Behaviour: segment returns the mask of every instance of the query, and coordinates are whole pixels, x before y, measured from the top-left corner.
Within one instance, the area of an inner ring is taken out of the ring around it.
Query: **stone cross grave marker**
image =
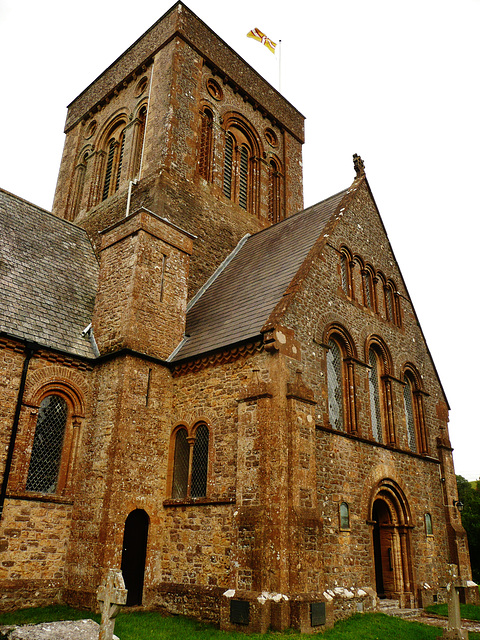
[[[97,591],[97,599],[100,603],[101,615],[101,622],[99,636],[99,640],[112,640],[115,623],[115,619],[119,612],[121,606],[126,604],[127,596],[127,592],[121,571],[110,569],[103,582],[99,587]]]
[[[459,597],[459,588],[467,585],[463,582],[459,578],[457,565],[451,564],[447,567],[448,579],[447,589],[448,597],[448,625],[441,640],[468,640],[468,631],[461,628],[460,602]]]

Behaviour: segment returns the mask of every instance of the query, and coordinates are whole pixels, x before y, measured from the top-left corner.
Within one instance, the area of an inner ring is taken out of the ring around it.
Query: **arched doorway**
[[[391,481],[384,480],[375,490],[371,504],[372,541],[373,545],[373,559],[375,574],[375,580],[377,595],[381,598],[387,598],[398,599],[401,607],[412,606],[414,598],[413,588],[410,531],[412,527],[408,506],[405,497],[397,485]]]
[[[146,512],[141,509],[136,509],[129,514],[125,523],[123,542],[121,569],[125,584],[125,588],[128,590],[127,601],[128,606],[142,605],[143,588],[148,534],[149,522],[149,518]]]

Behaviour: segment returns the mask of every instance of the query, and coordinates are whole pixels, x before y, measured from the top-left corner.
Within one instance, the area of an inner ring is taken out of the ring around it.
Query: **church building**
[[[368,183],[362,158],[355,155],[351,183],[342,191],[304,210],[302,176],[303,116],[180,1],[68,105],[64,147],[52,213],[0,189],[2,303],[0,316],[0,610],[62,602],[94,609],[98,586],[109,569],[122,569],[130,604],[210,620],[222,628],[249,631],[294,628],[313,633],[354,612],[374,610],[380,599],[397,600],[404,609],[444,600],[448,564],[456,564],[465,585],[471,578],[467,541],[461,522],[448,426],[448,403]],[[472,601],[475,589],[466,586],[462,597]]]

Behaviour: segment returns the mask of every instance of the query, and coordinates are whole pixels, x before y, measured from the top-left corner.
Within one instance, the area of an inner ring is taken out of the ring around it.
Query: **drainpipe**
[[[25,347],[25,355],[20,384],[17,396],[17,400],[8,450],[3,477],[2,485],[0,491],[0,521],[2,518],[4,506],[6,497],[8,482],[12,464],[19,421],[26,381],[29,364],[31,359],[38,347],[36,343],[30,342],[26,342]]]

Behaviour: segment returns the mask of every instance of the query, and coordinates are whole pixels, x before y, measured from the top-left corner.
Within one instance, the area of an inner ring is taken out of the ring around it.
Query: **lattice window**
[[[68,410],[67,403],[61,396],[52,395],[45,398],[41,403],[39,409],[28,473],[26,485],[26,490],[47,493],[55,493],[57,485],[65,432]]]
[[[255,195],[256,189],[254,185],[257,179],[253,139],[248,130],[242,126],[231,126],[225,135],[225,145],[223,191],[224,195],[244,209],[254,213],[255,207]]]
[[[407,431],[408,446],[412,451],[416,452],[417,450],[416,435],[414,410],[413,401],[412,387],[410,379],[406,376],[406,383],[404,389],[404,403]]]
[[[175,440],[174,467],[172,493],[172,497],[178,499],[185,498],[187,494],[189,468],[190,446],[187,439],[187,433],[186,429],[180,429],[177,433]]]
[[[383,442],[382,425],[381,399],[380,390],[379,370],[378,357],[374,350],[370,348],[369,357],[369,363],[370,367],[369,372],[369,384],[370,406],[372,430],[373,438],[378,442]]]
[[[247,147],[243,145],[240,151],[239,179],[239,205],[246,210],[248,201],[248,180],[249,158],[249,151]]]
[[[193,449],[192,469],[191,490],[191,497],[199,497],[206,496],[208,465],[209,437],[209,431],[207,426],[203,424],[197,428],[195,435],[195,441]]]
[[[327,376],[328,392],[329,414],[329,421],[332,428],[339,430],[344,430],[343,382],[342,374],[343,364],[342,353],[336,341],[330,340],[328,344],[329,349],[327,352]]]

